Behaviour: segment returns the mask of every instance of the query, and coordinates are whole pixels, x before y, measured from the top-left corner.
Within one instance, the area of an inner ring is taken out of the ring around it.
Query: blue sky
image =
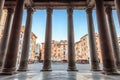
[[[56,40],[58,41],[63,40],[67,40],[67,14],[66,10],[53,10],[52,19],[52,40]],[[38,38],[37,39],[37,43],[39,43],[44,42],[45,36],[46,19],[46,10],[36,10],[33,15],[32,26],[32,32],[34,32]],[[74,30],[75,42],[80,40],[81,37],[88,33],[87,25],[87,21],[86,14],[85,10],[74,10],[73,14],[74,26]],[[118,19],[117,15],[116,10],[113,10],[113,15],[116,28],[117,32],[117,35],[120,36],[120,27],[118,23]],[[94,9],[93,13],[93,17],[94,21],[95,32],[98,32],[97,23],[96,16],[96,12]],[[27,15],[26,10],[24,10],[23,17],[22,25],[25,25],[26,21],[26,17]]]

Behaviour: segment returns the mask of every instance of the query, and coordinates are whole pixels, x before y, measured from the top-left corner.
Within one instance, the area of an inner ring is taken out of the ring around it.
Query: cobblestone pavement
[[[79,71],[77,72],[68,72],[66,71],[67,67],[67,64],[61,64],[63,65],[59,64],[56,64],[52,65],[52,67],[53,71],[51,72],[41,72],[40,69],[42,69],[42,65],[40,64],[35,64],[33,65],[29,65],[29,71],[25,72],[18,72],[17,74],[13,75],[5,76],[7,75],[2,76],[4,75],[0,75],[0,80],[120,80],[120,76],[116,75],[118,76],[112,75],[108,75],[110,76],[106,75],[100,73],[102,72],[94,72],[90,71],[90,66],[87,64],[82,64],[84,65],[80,64],[77,64],[77,67]]]

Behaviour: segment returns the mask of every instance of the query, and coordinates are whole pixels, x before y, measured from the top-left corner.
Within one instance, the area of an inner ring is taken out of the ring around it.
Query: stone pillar
[[[1,21],[2,11],[4,6],[5,0],[0,0],[0,19]]]
[[[1,74],[8,74],[8,75],[16,73],[16,66],[17,56],[18,50],[19,40],[21,27],[22,17],[23,12],[23,8],[24,2],[26,0],[17,0],[16,6],[15,13],[12,26],[11,31],[9,42],[7,51],[6,52],[6,57],[2,72]]]
[[[47,18],[46,29],[45,40],[45,44],[44,57],[43,69],[40,71],[52,71],[51,68],[51,47],[52,33],[52,14],[53,10],[51,8],[47,8]]]
[[[2,38],[1,37],[0,51],[0,69],[2,69],[3,61],[4,61],[7,48],[8,43],[11,30],[12,23],[13,21],[13,17],[14,9],[10,8],[7,8],[8,12],[7,18],[5,24],[5,26]]]
[[[113,53],[113,50],[111,42],[108,28],[106,20],[105,12],[104,9],[103,0],[95,0],[96,6],[97,17],[98,23],[98,28],[100,37],[101,49],[102,56],[103,60],[103,73],[108,74],[112,74],[116,73],[116,68],[115,61]]]
[[[119,24],[120,26],[120,0],[114,0],[115,2],[116,7],[118,16]]]
[[[24,38],[23,42],[22,51],[21,57],[20,64],[18,71],[27,71],[28,67],[28,61],[29,55],[30,43],[31,31],[32,25],[32,21],[33,9],[32,8],[28,8],[27,11],[27,19],[25,29],[24,36],[23,40]]]
[[[116,31],[114,22],[112,14],[112,8],[109,6],[106,7],[106,12],[108,21],[108,25],[110,26],[108,26],[110,30],[110,36],[111,34],[113,48],[116,61],[117,68],[120,69],[120,52],[118,42]]]
[[[71,7],[67,9],[68,19],[68,71],[77,71],[76,67],[75,58],[75,54],[74,41],[74,32],[73,19],[73,9]]]
[[[92,71],[96,71],[100,70],[99,63],[98,54],[96,50],[96,41],[95,34],[93,21],[92,14],[92,8],[87,8],[86,13],[87,11],[87,15],[88,29],[89,43],[90,50],[91,60],[91,69]]]

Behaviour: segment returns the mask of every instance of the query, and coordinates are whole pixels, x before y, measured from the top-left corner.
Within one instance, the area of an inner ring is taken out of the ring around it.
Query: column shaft
[[[24,1],[26,0],[17,0],[16,6],[15,13],[12,26],[11,31],[9,42],[7,51],[6,52],[6,57],[2,72],[1,74],[12,74],[16,73],[16,66],[17,56],[18,50],[19,40],[21,27],[22,17],[23,9]]]
[[[32,25],[32,21],[33,9],[32,8],[28,8],[27,11],[27,19],[25,29],[23,41],[22,51],[21,56],[20,65],[18,71],[27,71],[28,67],[28,59],[29,55],[30,43],[31,31]]]
[[[43,67],[42,71],[51,71],[51,47],[52,33],[52,9],[51,8],[47,8],[47,19],[46,28],[45,41],[45,45],[44,56],[44,60]]]
[[[104,12],[103,0],[95,0],[96,6],[97,17],[98,23],[98,27],[100,38],[101,46],[101,50],[103,61],[103,70],[104,72],[102,73],[108,74],[112,74],[116,72],[116,68],[115,61],[113,54],[113,50],[110,38],[109,32],[107,31],[109,31],[108,28],[106,20],[105,11]]]
[[[109,5],[107,8],[106,6],[106,11],[108,23],[109,26],[108,26],[110,30],[110,36],[111,34],[113,48],[116,61],[117,68],[120,69],[120,52],[118,42],[116,31],[114,22],[112,14],[112,9]]]
[[[5,0],[0,0],[0,19],[1,21],[2,11],[4,6]]]
[[[73,20],[73,9],[72,8],[68,8],[67,10],[68,16],[68,71],[77,71],[76,68],[75,58],[75,54],[74,41],[74,33]]]
[[[89,8],[85,11],[87,12],[87,16],[88,28],[89,44],[90,49],[91,61],[91,70],[95,71],[100,70],[99,63],[98,54],[96,50],[96,43],[95,34],[93,21],[92,14],[92,10],[93,9]]]
[[[5,24],[5,26],[2,38],[1,37],[0,51],[0,69],[2,69],[3,61],[4,61],[7,48],[10,35],[12,25],[13,19],[13,15],[14,9],[10,8],[6,9],[8,10],[8,13],[7,18]]]
[[[119,24],[120,26],[120,0],[114,0],[115,2],[116,7],[118,16]]]

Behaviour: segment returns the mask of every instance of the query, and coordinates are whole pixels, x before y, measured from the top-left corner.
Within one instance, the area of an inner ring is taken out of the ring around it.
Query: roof
[[[38,37],[32,32],[31,31],[33,37],[34,36],[36,38]]]

